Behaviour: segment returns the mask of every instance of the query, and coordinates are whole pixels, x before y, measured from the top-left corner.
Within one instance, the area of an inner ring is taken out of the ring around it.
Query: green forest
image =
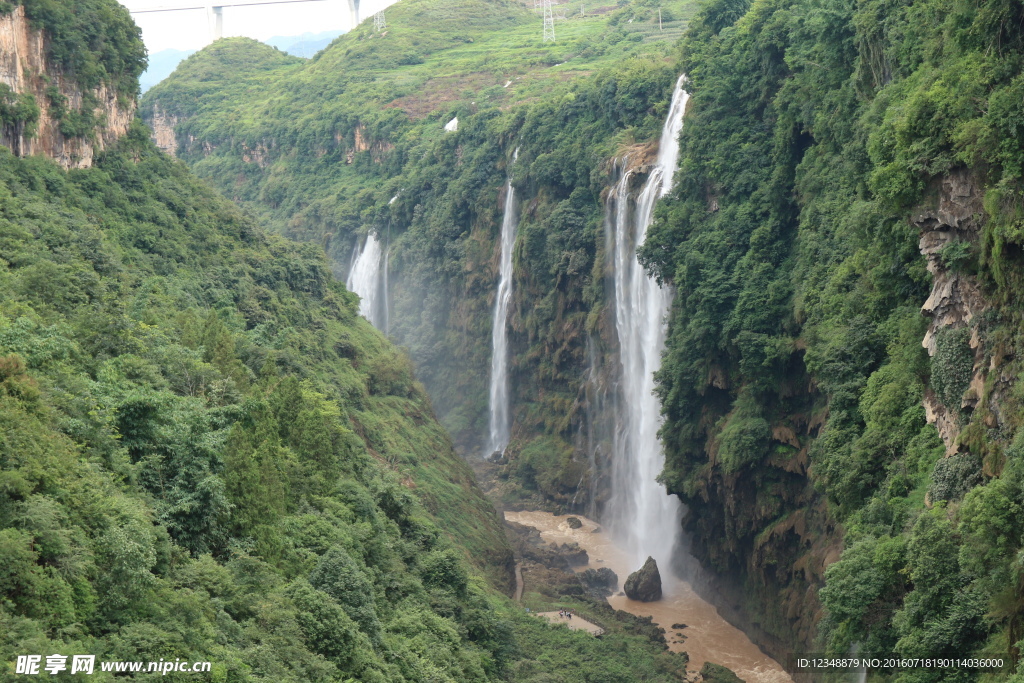
[[[703,6],[680,46],[681,68],[689,77],[693,98],[682,138],[678,191],[663,209],[641,253],[647,265],[676,290],[668,351],[658,381],[667,421],[662,432],[668,456],[664,480],[692,506],[692,531],[709,542],[698,552],[716,571],[741,573],[750,600],[769,600],[781,617],[816,581],[823,615],[815,635],[831,652],[844,653],[853,646],[910,657],[977,653],[1018,663],[1024,607],[1021,510],[1024,494],[1019,374],[1021,238],[1022,80],[1021,9],[1004,2],[722,3]],[[918,671],[891,675],[897,681],[970,680],[968,674]],[[968,313],[955,320],[933,306],[928,291],[953,282],[944,302]],[[827,536],[842,535],[843,556],[818,576]],[[926,409],[949,416],[945,442],[926,420]],[[934,230],[945,243],[923,258]]]
[[[148,130],[138,121],[116,147],[99,155],[90,169],[66,171],[45,157],[18,158],[0,149],[0,613],[0,678],[16,681],[15,658],[27,654],[94,654],[98,660],[209,660],[213,681],[474,681],[625,680],[640,670],[648,681],[675,681],[686,660],[664,654],[664,642],[611,613],[605,640],[546,626],[509,601],[512,555],[496,514],[438,422],[406,355],[358,316],[358,298],[333,279],[322,248],[274,235],[151,143]],[[75,4],[25,2],[28,19],[48,33],[51,52],[88,87],[111,78],[130,97],[145,63],[137,30],[114,0]],[[167,680],[195,680],[195,674],[170,673]],[[114,680],[98,670],[89,680]],[[570,679],[557,674],[572,664]]]
[[[687,506],[678,534],[701,567],[702,589],[764,651],[784,665],[792,654],[999,658],[1001,669],[882,667],[867,672],[868,683],[1024,683],[1024,386],[1019,383],[1024,331],[1024,6],[1009,0],[630,0],[600,6],[559,6],[555,42],[543,42],[535,4],[506,0],[402,0],[389,8],[384,32],[368,19],[307,60],[243,37],[215,40],[143,97],[130,132],[86,169],[64,171],[53,160],[0,151],[0,652],[11,681],[19,654],[88,653],[104,660],[207,660],[212,681],[686,681],[687,655],[668,652],[665,629],[613,609],[578,583],[527,586],[525,603],[513,599],[523,548],[499,518],[501,508],[603,516],[612,508],[619,366],[609,229],[613,188],[625,173],[635,194],[651,170],[677,77],[688,93],[673,190],[660,202],[638,258],[673,298],[657,385],[665,464],[659,480]],[[147,60],[139,29],[116,0],[0,2],[45,34],[48,62],[87,93],[80,104],[55,111],[66,134],[88,138],[98,124],[91,93],[104,86],[131,102]],[[484,462],[495,287],[506,183],[515,190],[517,226],[509,336],[513,428],[499,461]],[[343,283],[367,234],[384,243],[389,259],[388,329],[374,330]],[[600,638],[552,626],[523,608],[579,608],[606,631]],[[37,105],[9,88],[0,94],[2,124],[33,124]],[[841,675],[793,674],[795,682],[848,680]],[[702,680],[735,680],[711,666]]]
[[[1020,403],[1016,382],[1021,258],[1021,9],[1011,2],[855,2],[710,0],[673,9],[681,34],[660,42],[631,32],[653,5],[626,4],[610,14],[603,29],[558,46],[549,61],[579,70],[561,86],[534,79],[518,93],[485,85],[532,75],[526,60],[478,70],[477,89],[423,102],[427,88],[469,86],[472,50],[445,45],[425,32],[420,45],[385,41],[365,26],[306,63],[242,41],[216,45],[189,60],[142,104],[178,116],[179,156],[280,233],[324,244],[342,274],[352,242],[337,237],[371,230],[394,239],[396,281],[391,335],[406,347],[445,424],[465,452],[482,429],[493,252],[506,173],[525,200],[515,255],[514,367],[520,391],[509,461],[499,473],[507,500],[525,499],[571,511],[583,479],[599,508],[607,485],[574,438],[584,424],[580,400],[590,347],[610,352],[603,204],[616,159],[656,136],[674,76],[685,72],[690,94],[674,193],[660,206],[640,259],[675,295],[658,392],[664,408],[665,485],[690,506],[686,524],[696,556],[778,647],[891,653],[906,657],[973,654],[1007,659],[1000,681],[1017,666],[1024,610]],[[977,672],[878,671],[880,681],[975,680]],[[307,78],[322,83],[326,67],[338,72],[336,110],[317,108]],[[209,79],[244,54],[262,55],[261,68],[223,83]],[[496,2],[492,30],[513,33],[516,13]],[[394,7],[394,26],[419,7],[445,7],[416,1]],[[424,290],[430,316],[416,314],[406,297]],[[947,299],[924,315],[921,307],[940,283]],[[445,136],[439,126],[458,114],[459,134]],[[636,47],[611,65],[603,57],[633,42]],[[251,151],[259,145],[267,156],[254,164]],[[466,361],[481,370],[467,379]]]

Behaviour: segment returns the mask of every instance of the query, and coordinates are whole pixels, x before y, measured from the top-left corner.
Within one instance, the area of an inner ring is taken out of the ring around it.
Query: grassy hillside
[[[442,598],[464,608],[489,611],[479,588],[471,588],[465,557],[495,578],[506,578],[508,554],[494,511],[476,489],[400,355],[355,313],[357,300],[332,280],[318,251],[267,237],[229,205],[149,146],[140,129],[92,170],[66,174],[47,160],[2,158],[0,347],[3,494],[0,503],[4,567],[1,610],[4,655],[77,648],[118,659],[171,657],[216,660],[223,673],[288,680],[331,680],[341,671],[361,672],[361,679],[398,680],[395,656],[404,667],[442,666],[460,680],[494,658],[493,648],[470,646],[456,659],[438,664],[394,641],[393,622]],[[261,661],[251,656],[266,638],[282,640]],[[342,642],[319,644],[328,623]],[[352,586],[331,583],[337,568]],[[283,620],[280,627],[256,627],[266,619]]]

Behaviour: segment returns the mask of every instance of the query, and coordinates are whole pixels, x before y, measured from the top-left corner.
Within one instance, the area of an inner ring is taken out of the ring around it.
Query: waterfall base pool
[[[747,683],[792,683],[792,679],[775,660],[766,655],[741,631],[722,618],[714,607],[699,597],[689,584],[670,575],[666,568],[662,568],[663,598],[659,601],[647,603],[634,601],[624,596],[614,595],[608,599],[610,606],[640,616],[651,616],[658,625],[665,629],[670,651],[686,651],[690,657],[689,670],[696,672],[708,661],[728,667]],[[505,520],[536,528],[546,542],[566,543],[575,542],[587,551],[591,564],[576,569],[608,567],[619,577],[619,591],[628,575],[640,567],[631,567],[628,553],[616,545],[610,533],[595,531],[600,525],[584,517],[571,514],[583,523],[579,529],[571,529],[567,521],[570,515],[559,516],[539,511],[505,511]],[[685,623],[686,629],[672,629],[674,623]],[[529,587],[529,575],[524,579]]]

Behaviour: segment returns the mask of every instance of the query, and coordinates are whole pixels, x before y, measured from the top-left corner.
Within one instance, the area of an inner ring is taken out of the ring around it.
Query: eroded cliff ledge
[[[923,401],[928,422],[935,425],[950,455],[961,451],[961,433],[973,412],[981,406],[986,410],[985,422],[988,427],[997,427],[1002,421],[998,408],[1000,401],[991,399],[1008,387],[1009,380],[995,373],[1001,373],[1000,357],[986,352],[984,334],[979,322],[990,306],[977,279],[962,263],[969,253],[977,251],[985,216],[982,191],[974,177],[966,170],[959,170],[944,177],[939,184],[936,207],[915,215],[911,222],[920,230],[920,251],[926,257],[928,270],[933,276],[932,290],[921,311],[931,320],[922,344],[933,359],[933,374],[949,365],[947,372],[959,375],[959,381],[951,395],[944,398],[933,387],[926,390]],[[969,348],[962,349],[958,363],[943,358],[942,336],[958,330]]]
[[[4,122],[0,129],[0,144],[8,147],[19,156],[42,154],[53,159],[66,169],[91,167],[95,153],[105,148],[127,132],[134,115],[135,103],[133,99],[118,95],[108,84],[85,92],[59,67],[47,58],[47,38],[43,31],[32,27],[22,6],[17,6],[11,13],[0,16],[0,82],[23,102],[34,102],[39,114],[26,121]]]

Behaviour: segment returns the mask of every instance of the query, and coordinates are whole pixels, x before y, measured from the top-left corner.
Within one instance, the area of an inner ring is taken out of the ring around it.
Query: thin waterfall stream
[[[361,252],[357,246],[355,256],[346,281],[346,287],[361,297],[360,312],[375,328],[384,330],[388,316],[387,311],[386,275],[381,278],[381,266],[384,259],[380,241],[372,231],[367,236]]]
[[[500,236],[499,282],[495,299],[492,326],[492,351],[489,398],[489,435],[484,458],[503,453],[509,442],[511,429],[509,384],[508,379],[508,344],[507,323],[512,297],[513,275],[513,252],[516,236],[517,220],[515,202],[515,192],[510,173],[506,185],[506,197]],[[513,164],[518,157],[518,147],[513,154]]]

